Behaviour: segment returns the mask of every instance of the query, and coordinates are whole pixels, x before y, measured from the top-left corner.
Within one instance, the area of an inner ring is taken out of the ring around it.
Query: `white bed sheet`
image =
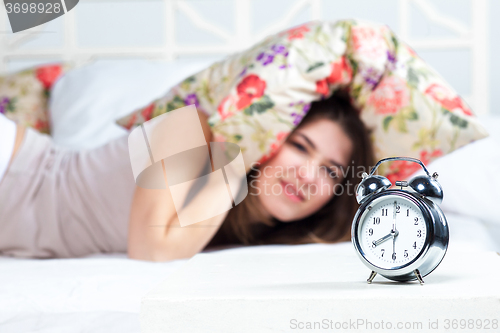
[[[126,254],[96,255],[78,259],[31,260],[0,257],[0,333],[35,332],[65,333],[84,332],[116,332],[125,333],[140,332],[139,316],[141,297],[182,266],[188,260],[179,260],[162,263],[154,263],[127,259]],[[450,252],[454,249],[473,251],[494,250],[495,246],[486,228],[480,221],[458,215],[448,214],[447,218],[450,225]],[[280,245],[241,247],[211,251],[211,256],[224,252],[275,252],[298,253],[321,251],[332,251],[340,255],[354,249],[350,243],[332,245],[314,244],[294,246]]]

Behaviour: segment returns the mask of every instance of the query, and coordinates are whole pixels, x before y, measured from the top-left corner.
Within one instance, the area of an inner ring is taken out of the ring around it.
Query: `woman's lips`
[[[305,200],[304,196],[302,195],[292,183],[287,182],[283,180],[280,180],[280,185],[282,186],[284,194],[291,200],[295,202],[301,202]]]

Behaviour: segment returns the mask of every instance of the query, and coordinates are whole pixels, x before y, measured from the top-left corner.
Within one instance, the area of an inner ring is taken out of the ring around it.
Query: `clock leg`
[[[372,271],[368,279],[367,280],[368,284],[371,284],[373,280],[377,274],[375,271]]]
[[[416,269],[415,268],[414,273],[416,276],[421,285],[425,284],[424,283],[424,282],[420,273],[418,269]]]

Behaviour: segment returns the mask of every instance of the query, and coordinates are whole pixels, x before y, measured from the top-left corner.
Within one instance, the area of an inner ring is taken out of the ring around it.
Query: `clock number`
[[[386,208],[387,209],[382,209],[382,216],[389,216],[387,215],[388,213],[388,209]]]
[[[414,220],[414,222],[415,220],[414,225],[418,225],[418,217],[415,217]]]
[[[407,217],[409,217],[409,209],[407,209]]]
[[[422,234],[421,230],[417,230],[417,237],[421,237],[422,235]]]
[[[385,252],[385,249],[381,249],[382,254],[381,257],[383,257]]]
[[[406,250],[404,250],[404,257],[407,258],[408,256],[408,251]]]
[[[417,247],[416,242],[414,242],[413,247],[415,250]]]
[[[396,254],[395,251],[392,255],[392,260],[396,260]]]
[[[369,230],[369,236],[372,236],[373,234],[373,230],[371,227]]]
[[[380,224],[380,217],[374,217],[374,224]]]
[[[400,213],[400,207],[398,204],[396,207],[396,213]]]

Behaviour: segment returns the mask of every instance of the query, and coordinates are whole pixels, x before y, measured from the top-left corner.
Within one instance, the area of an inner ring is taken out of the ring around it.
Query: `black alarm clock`
[[[423,285],[423,277],[431,273],[440,263],[444,257],[448,246],[449,238],[449,228],[445,217],[438,205],[443,200],[443,191],[437,180],[437,172],[431,176],[423,163],[418,159],[403,157],[393,157],[380,160],[374,167],[369,174],[363,173],[363,179],[358,186],[356,192],[356,198],[360,206],[354,218],[352,226],[352,242],[358,255],[363,263],[372,271],[367,281],[371,283],[377,273],[388,279],[396,281],[408,281],[417,280]],[[415,177],[409,181],[399,180],[395,182],[397,189],[390,189],[392,183],[385,177],[374,174],[381,162],[400,160],[417,163],[422,167],[426,174]]]

